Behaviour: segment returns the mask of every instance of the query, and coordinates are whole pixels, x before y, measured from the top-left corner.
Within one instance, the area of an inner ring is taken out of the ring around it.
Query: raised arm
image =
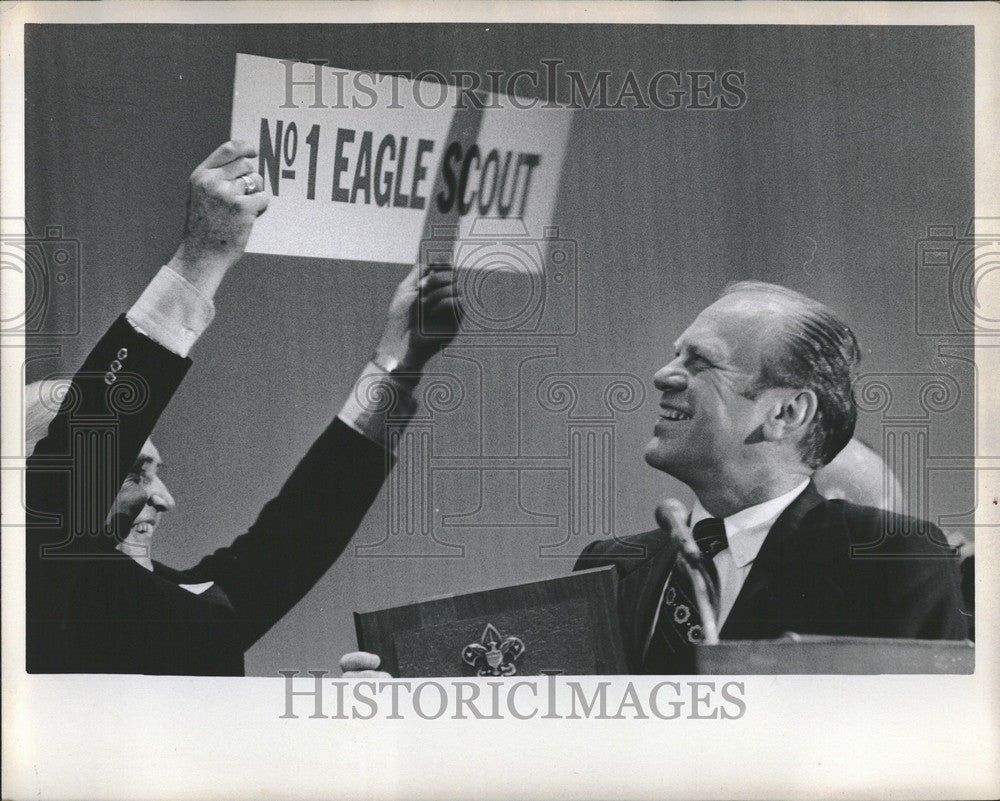
[[[187,353],[214,316],[213,298],[226,273],[241,258],[255,218],[267,208],[268,195],[260,190],[248,195],[249,187],[259,188],[263,183],[249,159],[257,154],[252,146],[241,142],[227,142],[215,150],[190,176],[187,213],[183,240],[169,263],[163,267],[128,312],[120,317],[93,349],[69,385],[45,436],[36,444],[28,462],[30,495],[46,502],[30,508],[52,514],[56,498],[47,498],[48,478],[75,466],[101,464],[105,470],[101,488],[105,496],[99,500],[88,495],[87,501],[103,521],[117,492],[144,442],[190,364]],[[87,484],[97,482],[90,474]]]
[[[28,649],[29,669],[52,669],[54,644],[60,639],[65,616],[78,605],[81,589],[107,578],[98,567],[117,555],[116,547],[146,500],[126,480],[142,447],[190,365],[187,352],[214,316],[213,297],[226,273],[242,255],[255,218],[267,207],[268,198],[250,160],[256,153],[247,143],[227,142],[211,154],[190,176],[187,214],[183,238],[172,260],[158,273],[134,305],[112,325],[65,388],[64,399],[45,398],[43,402],[59,405],[44,437],[34,447],[27,464],[28,529],[26,542]],[[73,670],[73,656],[66,654],[58,668]]]
[[[385,329],[372,361],[363,370],[341,412],[310,449],[276,497],[266,505],[250,530],[225,547],[205,558],[188,573],[196,580],[217,582],[229,596],[240,622],[243,648],[249,647],[308,592],[339,556],[373,502],[394,463],[386,428],[404,426],[416,407],[413,390],[427,361],[457,334],[461,309],[451,269],[414,269],[400,283],[391,302]]]

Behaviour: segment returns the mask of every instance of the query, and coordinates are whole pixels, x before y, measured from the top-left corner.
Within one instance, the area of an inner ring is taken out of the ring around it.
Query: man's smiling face
[[[158,473],[162,463],[159,452],[151,441],[147,440],[118,493],[108,520],[109,525],[116,515],[131,521],[125,542],[148,550],[157,526],[163,513],[174,508],[175,502]]]
[[[780,308],[774,299],[755,292],[738,292],[723,297],[704,310],[675,343],[675,358],[654,375],[654,385],[661,393],[659,417],[654,427],[654,436],[645,449],[645,459],[650,465],[675,477],[694,488],[725,479],[727,473],[742,466],[752,468],[752,444],[760,439],[755,435],[774,406],[766,391],[754,399],[749,396],[761,371],[764,353],[770,339],[767,332],[780,322]]]

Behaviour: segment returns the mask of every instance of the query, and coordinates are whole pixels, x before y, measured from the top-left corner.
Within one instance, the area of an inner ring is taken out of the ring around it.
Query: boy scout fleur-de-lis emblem
[[[516,673],[516,668],[513,662],[525,651],[525,644],[515,636],[502,637],[496,628],[491,624],[487,624],[479,641],[466,645],[462,652],[462,659],[468,666],[477,667],[477,676],[509,676]]]

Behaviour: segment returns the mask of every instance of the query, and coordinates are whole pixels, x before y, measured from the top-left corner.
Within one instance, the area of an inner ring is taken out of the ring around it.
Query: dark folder
[[[602,567],[551,579],[466,594],[452,595],[377,611],[354,613],[359,647],[382,657],[382,669],[398,677],[533,676],[546,674],[591,675],[628,673],[621,637],[617,605],[617,582],[614,567]]]

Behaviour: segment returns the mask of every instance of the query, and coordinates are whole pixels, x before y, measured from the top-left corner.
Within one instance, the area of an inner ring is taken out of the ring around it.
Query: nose
[[[683,391],[687,386],[687,374],[682,365],[681,361],[681,357],[677,357],[654,374],[653,379],[654,386],[661,392],[674,391]]]
[[[160,477],[154,478],[149,487],[147,499],[147,504],[153,506],[157,511],[162,512],[172,510],[175,506],[175,501]]]

